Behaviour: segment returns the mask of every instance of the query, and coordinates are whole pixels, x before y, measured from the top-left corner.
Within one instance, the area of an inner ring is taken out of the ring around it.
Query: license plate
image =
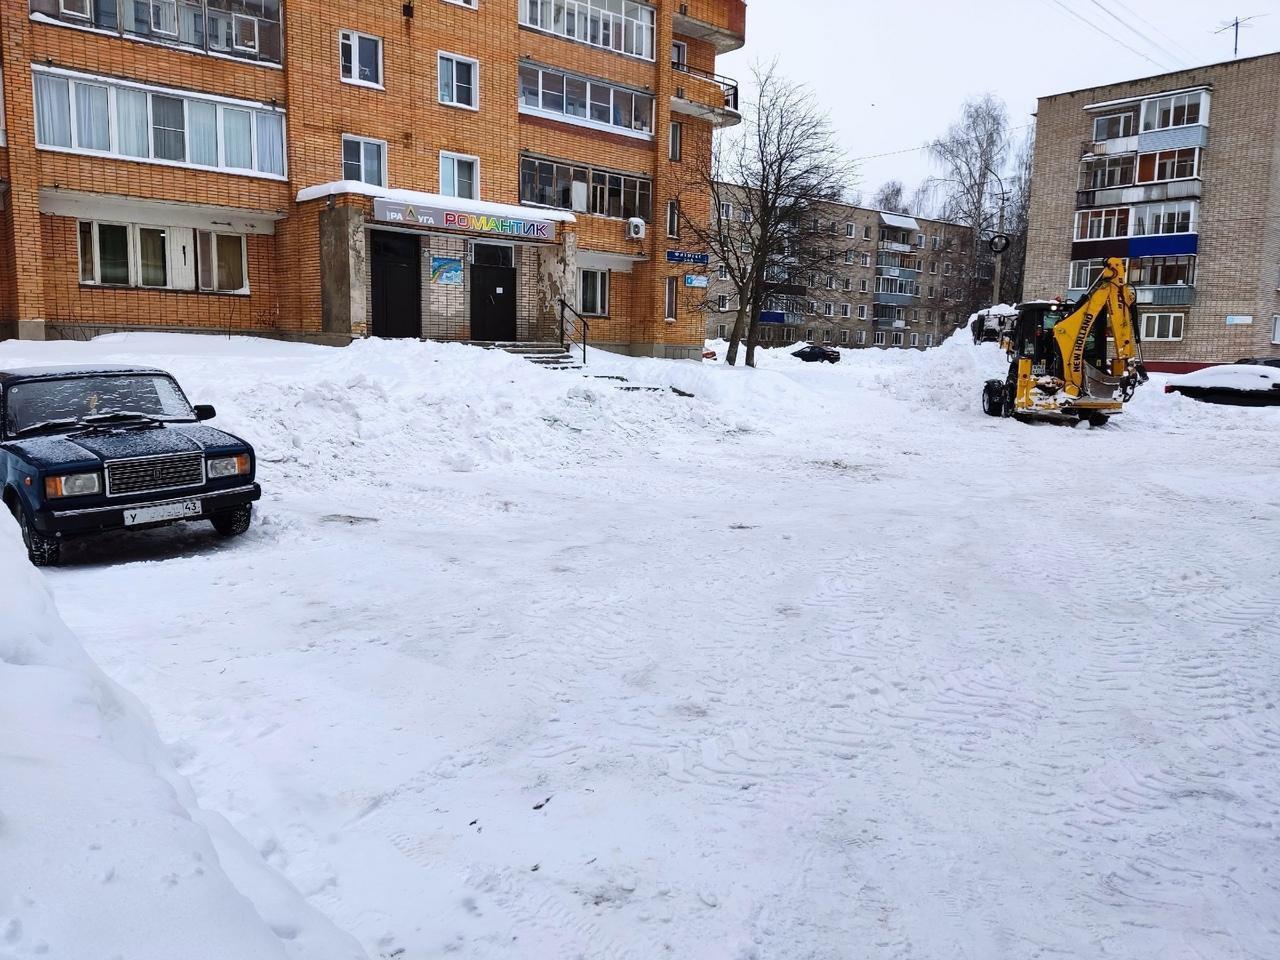
[[[128,526],[201,516],[202,512],[202,505],[200,500],[189,500],[180,502],[151,507],[124,510],[124,524]]]

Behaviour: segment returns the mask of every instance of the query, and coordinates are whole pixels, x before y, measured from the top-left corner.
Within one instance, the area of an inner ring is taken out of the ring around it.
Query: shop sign
[[[705,253],[699,253],[684,251],[666,250],[666,259],[668,263],[677,264],[687,264],[704,266],[709,265],[710,259],[709,255]]]
[[[374,218],[379,221],[423,227],[435,227],[510,238],[552,242],[556,239],[556,224],[552,221],[534,219],[497,217],[484,214],[449,210],[439,207],[398,202],[374,198]]]
[[[709,279],[706,275],[686,274],[684,278],[685,286],[689,288],[705,289],[709,287]]]
[[[432,256],[431,273],[432,283],[442,285],[463,285],[463,262],[461,258]]]

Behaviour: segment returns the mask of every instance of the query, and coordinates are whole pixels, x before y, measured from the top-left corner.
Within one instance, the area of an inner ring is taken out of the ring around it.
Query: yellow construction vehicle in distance
[[[1118,258],[1110,258],[1084,297],[1074,305],[1060,301],[1039,301],[1020,304],[1017,318],[1001,342],[1011,360],[1007,379],[986,381],[981,402],[987,415],[1069,422],[1085,421],[1100,427],[1133,396],[1137,386],[1147,381],[1134,323],[1135,290],[1127,283],[1125,262]]]

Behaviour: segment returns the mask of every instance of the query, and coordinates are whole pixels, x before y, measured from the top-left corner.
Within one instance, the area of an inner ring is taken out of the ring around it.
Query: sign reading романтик
[[[435,227],[519,239],[552,242],[556,240],[556,222],[538,219],[497,217],[484,214],[450,210],[438,207],[400,202],[374,198],[374,216],[376,220],[422,227]]]

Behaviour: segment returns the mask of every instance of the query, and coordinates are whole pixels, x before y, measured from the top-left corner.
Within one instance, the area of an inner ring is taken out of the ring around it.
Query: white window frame
[[[1272,344],[1280,344],[1280,314],[1275,314],[1273,317],[1273,330],[1271,340]]]
[[[361,144],[360,162],[361,166],[361,177],[360,182],[369,183],[364,177],[365,156],[363,147],[367,144],[378,145],[381,149],[381,174],[380,183],[370,185],[380,186],[384,188],[388,187],[389,181],[389,150],[387,142],[383,140],[350,134],[342,134],[342,149],[340,155],[343,175],[342,179],[346,180],[345,144],[349,141]]]
[[[463,7],[472,10],[478,10],[478,0],[442,0],[444,2]]]
[[[1111,139],[1123,139],[1133,136],[1135,132],[1134,127],[1137,122],[1135,116],[1132,112],[1123,112],[1094,117],[1093,123],[1093,142],[1104,142]],[[1100,123],[1117,118],[1121,118],[1128,121],[1127,133],[1122,126],[1122,131],[1118,137],[1103,138],[1098,136],[1098,127]]]
[[[727,338],[727,325],[723,323],[719,323],[717,326],[717,338],[723,340]]]
[[[731,203],[727,202],[720,202],[720,221],[728,221],[732,219],[732,212],[733,208]]]
[[[438,102],[444,106],[476,112],[480,111],[480,63],[477,59],[446,51],[437,51],[437,94]],[[474,99],[474,104],[468,104],[460,101],[444,99],[441,64],[446,59],[453,61],[455,65],[454,84],[455,94],[457,89],[456,74],[456,63],[466,63],[472,67],[473,73],[472,91]]]
[[[598,268],[580,268],[578,310],[583,316],[592,317],[609,317],[611,276],[610,270]],[[588,311],[585,305],[586,279],[587,274],[595,275],[597,302],[597,308],[592,311]]]
[[[867,308],[865,304],[860,304],[857,308],[857,316],[859,320],[867,320]]]
[[[914,332],[910,333],[910,346],[916,349],[919,345],[919,334]]]
[[[458,161],[471,161],[474,165],[474,173],[473,184],[475,195],[472,199],[479,200],[481,195],[481,162],[478,156],[442,150],[439,154],[439,165],[438,172],[440,179],[440,191],[443,195],[444,183],[444,171],[446,162],[454,163],[454,182],[457,183],[457,174],[456,165]],[[460,196],[459,199],[467,199]]]
[[[196,289],[200,292],[221,295],[248,295],[250,291],[250,284],[248,264],[247,235],[233,234],[211,230],[204,230],[196,229],[194,240],[197,252],[196,283]],[[242,263],[241,270],[244,281],[244,286],[237,290],[218,290],[216,284],[218,259],[218,248],[217,239],[222,236],[236,236],[240,238],[241,259]],[[211,238],[211,248],[213,259],[212,265],[214,281],[214,287],[204,287],[200,285],[198,254],[200,234],[209,234]]]
[[[892,340],[892,345],[896,347],[900,347],[905,345],[905,337],[903,332],[899,331],[893,333]]]
[[[1141,342],[1179,342],[1184,339],[1186,318],[1185,314],[1181,312],[1162,311],[1143,313],[1141,317]],[[1162,337],[1156,334],[1160,318],[1168,318],[1170,335]],[[1177,322],[1177,336],[1173,336],[1175,318]]]
[[[129,222],[113,220],[96,220],[84,218],[76,220],[77,258],[77,277],[80,285],[101,287],[105,289],[153,291],[180,291],[243,296],[251,292],[250,285],[247,235],[210,229],[177,227],[173,225],[144,222]],[[236,290],[219,290],[215,287],[200,286],[198,262],[193,272],[193,287],[174,287],[173,246],[174,235],[177,230],[189,230],[198,257],[198,234],[212,235],[213,274],[216,285],[217,267],[217,236],[236,237],[240,242],[241,273],[245,285]],[[126,242],[128,278],[127,283],[103,283],[101,279],[101,258],[99,232],[101,226],[119,227],[126,229]],[[141,257],[141,234],[142,230],[156,230],[165,232],[165,265],[166,281],[164,285],[143,285],[142,280]],[[80,279],[80,267],[84,259],[84,252],[80,226],[87,223],[91,225],[93,244],[92,262],[94,279],[90,281]]]
[[[179,33],[178,24],[178,12],[176,0],[148,0],[147,4],[148,10],[148,25],[150,33],[164,37],[177,38]],[[172,12],[173,30],[162,29],[156,25],[156,15],[157,8],[167,8]]]
[[[1191,200],[1173,200],[1160,203],[1140,204],[1134,207],[1130,215],[1130,234],[1134,237],[1182,235],[1198,233],[1199,207],[1199,200]],[[1180,215],[1184,211],[1188,213],[1187,223],[1188,229],[1164,231],[1165,214],[1173,214],[1175,227]],[[1153,225],[1160,229],[1152,229]]]
[[[72,144],[68,147],[36,143],[36,150],[82,156],[95,156],[130,162],[186,169],[207,170],[232,175],[281,181],[288,181],[288,124],[286,111],[268,104],[150,85],[55,67],[33,65],[32,74],[67,80]],[[154,157],[154,133],[151,99],[153,95],[183,100],[186,157],[190,157],[190,139],[189,106],[191,102],[214,103],[217,113],[218,165],[210,165]],[[78,119],[74,87],[77,83],[106,87],[108,95],[109,150],[78,147]],[[117,95],[120,90],[137,91],[147,96],[147,156],[134,156],[120,152]],[[246,111],[250,116],[250,167],[233,167],[226,164],[223,118],[226,110]],[[257,130],[259,113],[280,117],[282,174],[261,171]],[[32,85],[33,109],[39,111],[35,82]]]
[[[340,29],[339,34],[339,70],[341,83],[379,90],[385,90],[384,55],[384,42],[382,37],[348,29]],[[364,80],[359,77],[361,62],[359,56],[359,43],[361,39],[374,40],[377,45],[377,66],[379,81],[375,82]],[[352,67],[353,75],[349,77],[342,76],[342,48],[343,44],[349,44],[352,52]]]
[[[613,51],[622,55],[652,62],[656,60],[658,10],[643,1],[633,4],[640,12],[647,11],[652,15],[647,22],[642,19],[626,18],[624,13],[608,12],[609,0],[569,0],[575,15],[572,32],[568,16],[562,16],[560,30],[555,29],[552,17],[553,6],[550,0],[519,0],[519,23],[532,29],[575,42]],[[597,23],[602,26],[606,16],[610,23],[610,43],[603,43],[603,29],[599,30],[595,41],[590,36],[590,12],[594,9],[598,15]],[[631,35],[642,39],[640,52],[625,51],[626,20],[634,24]],[[621,38],[618,46],[613,46],[612,37]]]
[[[869,293],[869,284],[868,279],[864,278],[859,281],[860,285],[859,292],[864,293]]]
[[[874,345],[879,346],[883,346],[887,345],[887,339],[884,331],[876,331],[874,335]]]
[[[1211,99],[1207,90],[1196,90],[1153,97],[1142,101],[1141,116],[1138,126],[1140,132],[1144,133],[1195,126],[1207,126],[1209,122],[1209,115]],[[1199,101],[1198,118],[1194,121],[1164,126],[1147,126],[1148,112],[1155,113],[1158,120],[1159,106],[1164,101],[1170,101],[1171,112],[1178,100],[1185,100],[1184,111],[1189,105],[1193,97]]]
[[[657,98],[651,90],[640,89],[583,74],[521,61],[516,76],[527,69],[538,73],[538,105],[533,107],[525,103],[523,92],[523,80],[518,81],[517,108],[520,114],[544,117],[559,122],[646,141],[654,141],[657,115]],[[557,76],[566,84],[570,79],[586,84],[586,116],[578,116],[567,112],[567,103],[558,111],[544,108],[543,99],[546,73]],[[609,122],[592,119],[591,87],[606,87],[609,92]],[[614,96],[618,91],[632,96],[632,123],[624,126],[613,123]],[[634,100],[636,96],[646,97],[650,104],[650,112],[646,130],[634,127],[636,115]]]
[[[137,264],[135,259],[134,234],[133,224],[126,222],[107,220],[77,220],[77,246],[78,254],[77,275],[84,255],[79,226],[83,221],[91,224],[93,240],[93,270],[94,278],[92,282],[80,280],[81,285],[101,286],[110,289],[129,289],[137,286]],[[126,231],[126,247],[128,280],[125,284],[113,283],[103,283],[101,279],[101,268],[99,226],[123,227]]]
[[[239,51],[257,53],[259,48],[258,20],[256,17],[233,13],[232,18],[232,48]],[[253,27],[253,42],[248,45],[240,43],[240,32],[239,28],[242,21],[247,21]]]
[[[834,317],[834,305],[831,303],[824,303],[823,308],[823,313],[824,317]]]
[[[92,0],[78,0],[82,9],[76,9],[74,6],[77,0],[60,0],[59,7],[60,13],[64,15],[88,20],[92,20]]]
[[[680,212],[679,201],[675,199],[668,200],[666,215],[666,236],[670,239],[680,239],[680,234],[679,230]]]
[[[870,255],[865,252],[861,254],[861,266],[868,269],[871,265]]]
[[[670,120],[669,139],[669,160],[672,162],[682,162],[683,152],[683,123],[680,121]]]
[[[841,304],[841,317],[845,319],[851,318],[852,309],[850,304]]]

